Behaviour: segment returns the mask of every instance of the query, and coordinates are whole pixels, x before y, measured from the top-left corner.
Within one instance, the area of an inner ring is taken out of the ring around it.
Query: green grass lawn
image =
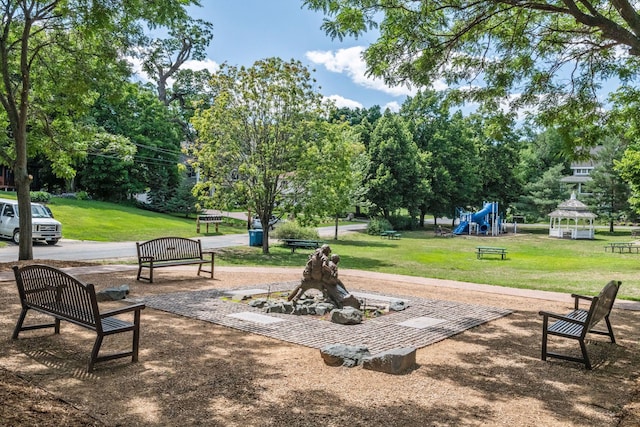
[[[328,240],[334,253],[341,254],[340,269],[359,269],[424,277],[428,277],[502,286],[573,293],[597,294],[609,280],[615,279],[623,282],[619,297],[640,300],[640,286],[637,279],[640,269],[640,254],[605,253],[604,247],[608,241],[632,241],[628,231],[611,234],[600,233],[595,240],[566,240],[547,237],[547,228],[524,229],[516,235],[511,234],[498,237],[457,236],[453,238],[434,237],[432,231],[403,232],[401,240],[389,240],[363,233],[354,233],[343,236],[338,241]],[[279,246],[276,242],[270,249],[270,255],[263,255],[260,248],[236,248],[224,252],[220,257],[221,264],[234,265],[299,266],[302,271],[309,252],[300,250],[293,254],[287,249]],[[506,261],[490,255],[480,260],[476,259],[476,246],[494,246],[507,248],[508,252]]]
[[[520,288],[545,290],[569,293],[596,294],[611,279],[623,281],[619,297],[640,300],[640,285],[637,279],[640,272],[640,254],[605,253],[604,247],[608,242],[633,240],[628,229],[619,227],[615,233],[609,233],[603,229],[597,230],[595,240],[568,240],[549,238],[546,225],[519,227],[519,233],[493,237],[457,236],[453,238],[434,237],[432,229],[412,232],[403,231],[401,240],[388,240],[362,232],[343,235],[338,241],[328,240],[334,252],[341,255],[340,269],[358,269]],[[102,241],[141,241],[163,236],[197,237],[195,219],[156,213],[124,205],[93,201],[53,198],[49,204],[57,219],[63,223],[63,237],[67,239]],[[274,240],[268,255],[262,255],[261,248],[248,246],[221,250],[217,261],[219,265],[289,266],[303,269],[310,251],[298,250],[293,254]],[[476,246],[496,246],[508,249],[507,260],[501,260],[499,256],[488,256],[481,260],[476,259]],[[220,226],[218,234],[247,233],[245,221],[228,220]],[[210,226],[210,235],[215,235],[215,226]]]
[[[63,223],[63,237],[67,239],[101,241],[140,241],[162,236],[193,237],[197,236],[195,215],[188,218],[148,211],[129,206],[97,201],[84,201],[62,198],[53,198],[48,205],[52,210],[56,219]],[[209,224],[209,233],[205,233],[207,226],[201,227],[201,236],[246,232],[246,222],[226,218],[223,223],[219,225],[219,232],[215,233],[215,224]]]

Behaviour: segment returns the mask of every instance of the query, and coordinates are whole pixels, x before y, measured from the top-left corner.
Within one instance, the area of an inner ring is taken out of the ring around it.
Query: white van
[[[54,219],[46,207],[37,203],[31,203],[32,223],[32,235],[33,241],[45,242],[50,245],[55,245],[62,236],[61,233],[62,226],[60,222]],[[6,238],[12,239],[17,245],[19,242],[19,212],[17,200],[4,199],[0,199],[0,236]]]

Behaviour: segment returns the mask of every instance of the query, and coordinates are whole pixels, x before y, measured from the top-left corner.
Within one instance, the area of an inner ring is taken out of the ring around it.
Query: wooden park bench
[[[476,248],[477,250],[477,259],[482,259],[483,256],[487,254],[491,254],[500,255],[503,260],[506,258],[507,253],[507,249],[505,248],[504,248],[480,246]]]
[[[316,249],[320,247],[324,242],[316,240],[292,239],[280,239],[284,246],[291,249],[291,253],[294,253],[295,249],[301,248],[304,249]]]
[[[200,240],[196,240],[178,237],[161,237],[142,243],[136,242],[139,268],[138,269],[137,280],[148,280],[151,284],[153,281],[153,272],[154,268],[168,267],[184,265],[199,265],[198,272],[198,277],[201,272],[210,273],[210,278],[214,278],[214,270],[215,252],[211,251],[203,252]],[[142,272],[143,268],[149,268],[149,273],[148,277],[142,276]],[[210,268],[207,270],[203,269],[203,264],[209,264]],[[209,254],[209,259],[205,259],[205,254]]]
[[[608,336],[613,344],[615,340],[609,317],[611,311],[621,283],[617,281],[610,281],[603,289],[598,296],[592,297],[573,294],[574,302],[574,310],[566,315],[562,315],[544,311],[538,313],[543,316],[542,353],[540,359],[545,360],[549,357],[553,357],[585,364],[586,369],[591,369],[591,365],[587,351],[585,341],[586,334],[590,333]],[[548,334],[578,341],[581,349],[582,357],[578,357],[550,352],[547,349]],[[591,301],[590,307],[586,309],[579,309],[579,300]],[[592,329],[604,319],[607,331]],[[553,323],[549,324],[549,319],[556,319]]]
[[[18,339],[18,335],[22,331],[54,327],[54,334],[59,334],[61,319],[93,331],[97,334],[93,347],[88,365],[88,372],[93,371],[95,363],[131,356],[133,362],[138,361],[138,356],[141,310],[145,308],[145,304],[136,304],[100,313],[95,290],[93,284],[86,284],[71,276],[55,268],[44,265],[30,265],[21,268],[13,267],[15,277],[22,306],[22,310],[12,336],[13,339]],[[132,347],[130,351],[99,355],[103,337],[124,332],[133,332]],[[54,317],[54,323],[39,324],[24,326],[25,317],[30,309]],[[114,316],[133,312],[133,322],[124,321]]]

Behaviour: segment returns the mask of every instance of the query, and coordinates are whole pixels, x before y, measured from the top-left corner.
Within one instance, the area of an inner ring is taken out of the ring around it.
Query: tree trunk
[[[16,159],[14,167],[15,182],[16,186],[19,212],[19,227],[20,235],[18,260],[33,260],[32,233],[32,222],[30,192],[30,186],[32,179],[27,170],[27,149],[26,126],[20,126],[20,129],[15,136],[16,148]]]
[[[335,225],[334,240],[338,240],[339,219],[339,215],[337,212],[336,214],[335,221]]]

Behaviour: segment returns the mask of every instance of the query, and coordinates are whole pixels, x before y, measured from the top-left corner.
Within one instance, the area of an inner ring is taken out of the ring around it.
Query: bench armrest
[[[568,317],[566,315],[562,315],[555,313],[543,311],[539,311],[539,315],[543,316],[545,320],[549,318],[566,321],[571,323],[583,325],[585,322],[574,318]]]
[[[145,304],[141,303],[137,304],[135,304],[120,308],[111,310],[101,313],[100,314],[100,318],[104,318],[133,311],[139,311],[145,308],[146,306]]]
[[[571,297],[574,298],[574,308],[577,309],[579,308],[579,301],[582,300],[589,301],[593,301],[593,297],[592,296],[588,296],[576,294],[571,294]]]
[[[211,255],[211,257],[215,256],[216,252],[211,250],[205,250],[207,251],[202,251],[203,257],[206,253],[207,254]]]

